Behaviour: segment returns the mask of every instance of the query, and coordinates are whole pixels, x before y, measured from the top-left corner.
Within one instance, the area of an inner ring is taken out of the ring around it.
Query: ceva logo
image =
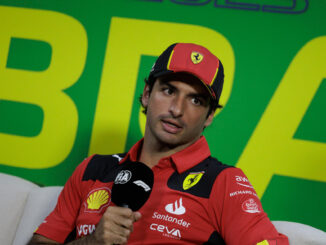
[[[155,224],[156,223],[152,223],[150,226],[150,228],[151,230],[161,232],[162,234],[163,235],[172,238],[181,240],[181,234],[179,229],[173,228],[170,229],[168,226]]]

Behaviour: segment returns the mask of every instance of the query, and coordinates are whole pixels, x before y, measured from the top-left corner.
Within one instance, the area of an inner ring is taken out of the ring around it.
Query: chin
[[[180,137],[174,136],[176,137],[170,137],[172,136],[166,137],[166,136],[164,137],[159,137],[158,139],[161,144],[164,145],[168,146],[169,148],[173,148],[184,145],[188,144],[192,141]]]
[[[160,137],[158,137],[159,143],[160,141],[162,145],[163,144],[170,146],[168,147],[175,147],[181,145],[182,145],[182,140],[178,137],[162,136]]]

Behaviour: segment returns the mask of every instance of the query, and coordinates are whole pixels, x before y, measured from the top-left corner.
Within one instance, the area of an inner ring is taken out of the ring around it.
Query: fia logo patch
[[[189,174],[188,175],[183,182],[183,189],[186,190],[196,185],[200,180],[205,172],[203,171],[199,172],[193,172]]]
[[[114,183],[117,184],[124,184],[128,182],[131,178],[132,177],[132,173],[128,170],[121,170],[116,177]]]
[[[194,64],[198,64],[202,61],[204,56],[200,53],[199,52],[195,52],[195,51],[191,53],[191,59]]]

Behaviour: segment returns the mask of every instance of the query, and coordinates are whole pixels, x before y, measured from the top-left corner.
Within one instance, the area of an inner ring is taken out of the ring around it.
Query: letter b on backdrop
[[[62,91],[71,86],[77,81],[83,70],[87,51],[87,39],[85,31],[78,21],[70,17],[60,13],[49,11],[9,7],[0,7],[0,26],[1,30],[0,41],[0,104],[3,100],[35,105],[41,108],[44,116],[41,131],[37,136],[28,137],[0,132],[0,147],[1,151],[0,160],[2,164],[16,167],[43,168],[54,166],[62,162],[67,156],[73,147],[78,125],[78,112],[74,103],[69,96]],[[48,67],[42,71],[35,71],[7,68],[7,59],[12,38],[36,40],[48,43],[51,48],[51,61]],[[18,116],[16,120],[25,120]],[[0,115],[3,120],[5,115]]]

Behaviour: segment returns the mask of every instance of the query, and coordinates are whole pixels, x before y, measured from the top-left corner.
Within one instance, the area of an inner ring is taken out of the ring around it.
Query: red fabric
[[[214,225],[218,230],[228,245],[252,245],[260,242],[264,240],[276,240],[278,245],[289,245],[288,240],[286,236],[277,232],[277,231],[263,210],[261,203],[256,193],[244,173],[239,168],[230,168],[223,171],[218,177],[213,187],[214,191],[210,199],[210,208],[208,209],[210,217],[215,217],[212,221]]]
[[[142,219],[134,224],[134,230],[127,244],[201,244],[207,241],[212,233],[216,231],[220,234],[228,245],[253,245],[266,239],[276,240],[278,245],[288,245],[287,237],[278,233],[264,212],[260,202],[253,188],[242,171],[237,168],[228,168],[223,170],[216,179],[209,198],[198,197],[188,193],[170,189],[167,185],[167,181],[174,172],[182,173],[194,166],[209,156],[210,152],[205,138],[201,137],[197,142],[185,149],[169,157],[161,159],[157,165],[152,168],[154,175],[154,185],[150,198],[140,210],[142,214]],[[81,163],[67,182],[59,198],[58,203],[55,209],[40,226],[36,233],[40,234],[56,241],[62,243],[73,229],[77,227],[77,238],[94,232],[96,225],[109,205],[114,205],[109,198],[108,202],[100,208],[92,212],[87,207],[87,200],[90,194],[97,190],[105,190],[110,194],[113,182],[103,183],[97,180],[81,181],[85,170],[92,156]],[[142,141],[139,141],[128,153],[126,157],[120,162],[122,164],[128,156],[131,160],[137,160]]]
[[[203,47],[191,44],[177,44],[174,49],[172,55],[170,62],[167,68],[175,72],[188,72],[193,74],[200,78],[205,84],[210,85],[214,80],[218,70],[219,66],[219,60],[205,48]],[[193,52],[197,52],[201,54],[203,58],[202,61],[196,64],[192,61],[191,57]]]
[[[84,194],[83,189],[86,183],[82,183],[82,177],[86,167],[89,162],[91,157],[84,160],[76,169],[65,185],[60,195],[59,194],[58,202],[54,210],[43,222],[36,231],[34,232],[45,236],[62,244],[71,231],[75,228],[78,217],[78,211],[81,207],[81,201]]]
[[[277,245],[277,241],[275,240],[267,240],[268,244],[269,245]]]

